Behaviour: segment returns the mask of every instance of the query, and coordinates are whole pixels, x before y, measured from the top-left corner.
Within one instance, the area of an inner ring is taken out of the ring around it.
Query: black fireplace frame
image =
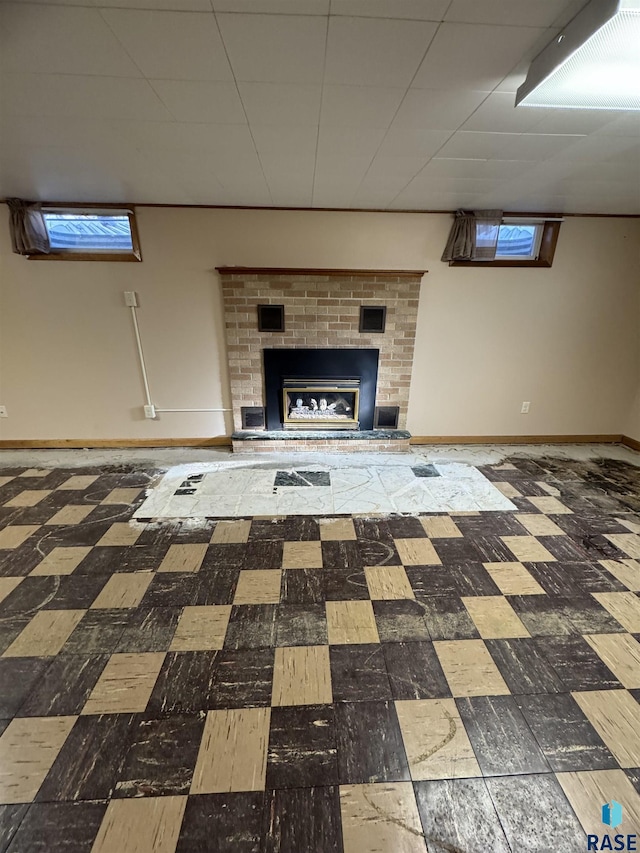
[[[268,430],[280,430],[284,429],[282,403],[282,382],[284,378],[304,380],[308,378],[333,380],[360,379],[359,421],[361,430],[373,430],[379,358],[379,349],[369,348],[263,348],[263,358],[265,392],[266,424]],[[320,424],[316,429],[323,430]]]

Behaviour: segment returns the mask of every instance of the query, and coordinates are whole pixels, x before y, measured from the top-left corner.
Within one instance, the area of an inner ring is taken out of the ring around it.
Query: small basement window
[[[31,260],[91,260],[114,261],[142,261],[134,212],[130,209],[102,208],[74,208],[47,206],[43,205],[42,214],[49,235],[51,250],[48,254],[30,255]]]
[[[483,260],[479,259],[471,261],[451,261],[450,266],[526,266],[551,267],[562,219],[544,219],[517,217],[504,217],[499,227],[495,258]],[[492,247],[495,239],[494,228],[480,223],[476,226],[476,241],[478,248]]]

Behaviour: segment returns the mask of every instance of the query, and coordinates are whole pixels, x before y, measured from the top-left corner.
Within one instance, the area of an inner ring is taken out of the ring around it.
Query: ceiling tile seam
[[[271,187],[268,181],[260,155],[242,96],[239,88],[235,70],[228,51],[217,17],[217,14],[214,8],[213,17],[225,54],[230,69],[232,74],[235,87],[247,124],[248,131],[250,135],[256,156],[269,198],[272,204],[274,203]],[[213,0],[210,1],[213,8]]]
[[[311,189],[311,197],[310,201],[311,207],[313,207],[316,193],[316,182],[318,159],[318,155],[320,132],[322,117],[322,112],[324,101],[325,78],[327,62],[328,47],[329,24],[331,4],[330,0],[329,12],[326,16],[325,33],[325,39],[322,74],[320,106],[319,110],[314,159],[314,164]]]

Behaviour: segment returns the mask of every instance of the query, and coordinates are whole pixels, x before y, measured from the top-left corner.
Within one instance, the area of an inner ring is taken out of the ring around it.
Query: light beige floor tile
[[[73,475],[61,485],[56,488],[59,490],[85,490],[98,479],[98,475]]]
[[[514,555],[519,562],[552,562],[557,560],[534,536],[504,536],[500,537]]]
[[[493,562],[491,563],[483,563],[484,568],[488,571],[491,577],[504,595],[527,595],[546,594],[544,590],[520,562]]]
[[[617,522],[633,533],[640,534],[640,523],[630,519],[620,518],[616,518]]]
[[[434,699],[432,700],[402,700],[395,703],[411,774],[413,781],[473,777],[482,775],[465,729],[453,699]]]
[[[471,597],[463,597],[462,600],[480,634],[483,639],[491,639],[529,637],[530,634],[509,603],[503,596],[475,596]]]
[[[282,570],[244,570],[240,572],[238,583],[234,598],[233,604],[260,604],[279,603],[280,597],[282,574]]]
[[[5,485],[14,479],[15,479],[14,476],[0,476],[0,487],[1,487]]]
[[[326,609],[329,645],[346,644],[357,644],[376,643],[380,642],[371,601],[327,601],[325,605]]]
[[[422,853],[427,853],[420,819],[411,782],[388,782],[377,784],[351,785],[340,786],[340,803],[343,835],[344,853]]]
[[[51,473],[51,469],[40,469],[32,468],[25,471],[18,476],[23,477],[28,477],[41,478],[46,476]]]
[[[251,520],[238,520],[236,521],[219,521],[214,530],[210,542],[216,544],[242,544],[248,541],[251,525]]]
[[[521,513],[515,515],[514,518],[523,525],[528,532],[534,536],[550,536],[567,535],[551,518],[541,513]]]
[[[577,692],[572,695],[622,768],[640,767],[640,739],[637,735],[640,731],[640,706],[627,690],[607,690],[603,691]]]
[[[98,546],[123,546],[134,545],[140,536],[144,529],[144,525],[127,522],[115,522],[97,543]]]
[[[403,566],[376,566],[374,567],[365,567],[364,569],[371,599],[375,600],[416,598]]]
[[[82,711],[82,715],[144,712],[166,654],[162,653],[112,654]]]
[[[41,502],[44,498],[51,494],[51,490],[24,490],[5,503],[4,506],[9,507],[31,507],[36,505]]]
[[[352,518],[328,518],[326,519],[320,519],[319,526],[321,540],[328,541],[333,541],[356,540],[357,538]]]
[[[86,612],[85,610],[40,610],[32,619],[4,653],[3,657],[21,657],[56,656]]]
[[[617,633],[610,634],[585,635],[585,639],[591,646],[624,687],[628,689],[640,688],[640,644],[631,634]]]
[[[188,606],[184,608],[179,620],[170,649],[172,651],[189,651],[222,649],[229,619],[231,612],[231,605],[212,605],[210,606]]]
[[[640,632],[640,599],[632,592],[613,592],[609,593],[593,593],[593,597],[630,633],[636,633]]]
[[[397,549],[401,560],[404,565],[437,565],[442,563],[430,539],[426,538],[403,538],[394,540]]]
[[[601,809],[603,804],[615,800],[623,806],[623,823],[614,830],[616,834],[636,833],[640,824],[640,799],[633,785],[622,769],[556,773],[557,778],[586,833],[601,835],[607,830],[601,823]]]
[[[31,575],[68,575],[72,573],[92,549],[89,547],[73,546],[75,547],[59,547],[55,548],[32,570]]]
[[[605,538],[609,540],[612,544],[631,558],[640,559],[640,536],[631,532],[626,534],[605,534]]]
[[[296,542],[284,542],[283,553],[282,568],[321,568],[323,564],[322,560],[321,541],[296,541]]]
[[[91,606],[91,609],[105,609],[134,608],[139,605],[153,577],[153,572],[140,572],[136,573],[117,573],[111,576]]]
[[[493,482],[492,485],[498,489],[505,497],[510,498],[517,497],[521,497],[522,493],[510,482]]]
[[[574,512],[564,504],[555,496],[531,496],[526,499],[531,503],[541,512],[549,515],[572,514]]]
[[[547,494],[556,497],[561,497],[561,491],[556,487],[548,483],[541,481],[536,481],[536,485],[543,489]]]
[[[0,603],[25,579],[23,577],[0,577]]]
[[[253,791],[262,791],[265,787],[268,742],[271,708],[252,708],[208,711],[190,792],[196,794]]]
[[[435,516],[431,517],[421,517],[420,521],[429,538],[461,538],[463,535],[452,518],[448,516]]]
[[[171,545],[158,569],[158,572],[189,572],[193,573],[199,571],[207,551],[207,544],[184,544],[180,545]]]
[[[129,505],[133,503],[140,494],[142,488],[116,488],[109,493],[100,503],[108,505],[115,504],[124,504]]]
[[[601,565],[629,589],[633,591],[640,591],[640,562],[632,559],[625,559],[620,561],[614,560],[600,560]]]
[[[54,514],[50,519],[45,522],[46,525],[70,525],[79,524],[95,509],[95,505],[67,505]]]
[[[63,745],[77,718],[73,715],[41,718],[17,718],[11,722],[0,738],[0,804],[25,803],[32,802]]]
[[[459,640],[455,641],[435,641],[434,646],[453,696],[458,697],[500,695],[506,695],[510,692],[483,641],[479,640]]]
[[[13,525],[0,530],[0,549],[13,549],[18,547],[30,536],[39,529],[39,525]]]
[[[156,797],[110,800],[102,822],[90,853],[175,853],[187,800],[187,796],[164,796]]]
[[[272,706],[287,706],[332,703],[332,696],[329,651],[329,646],[299,646],[297,647],[278,647],[275,651],[275,657],[272,696]]]

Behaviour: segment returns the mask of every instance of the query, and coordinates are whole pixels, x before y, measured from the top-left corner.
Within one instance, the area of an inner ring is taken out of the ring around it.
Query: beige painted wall
[[[638,384],[638,254],[640,219],[569,219],[563,224],[552,270],[454,269],[438,261],[452,220],[444,215],[139,208],[138,219],[144,262],[140,264],[31,262],[11,253],[6,225],[0,226],[0,402],[8,407],[9,419],[0,419],[0,439],[69,438],[155,438],[216,436],[230,433],[231,421],[226,413],[166,413],[153,422],[142,418],[143,392],[130,313],[122,300],[125,289],[139,292],[139,316],[154,403],[161,408],[223,408],[230,407],[219,279],[214,268],[219,265],[429,269],[422,286],[408,428],[416,435],[591,434],[623,432],[631,422],[629,409]],[[532,401],[529,416],[518,413],[523,400]],[[3,206],[0,223],[8,216]]]

